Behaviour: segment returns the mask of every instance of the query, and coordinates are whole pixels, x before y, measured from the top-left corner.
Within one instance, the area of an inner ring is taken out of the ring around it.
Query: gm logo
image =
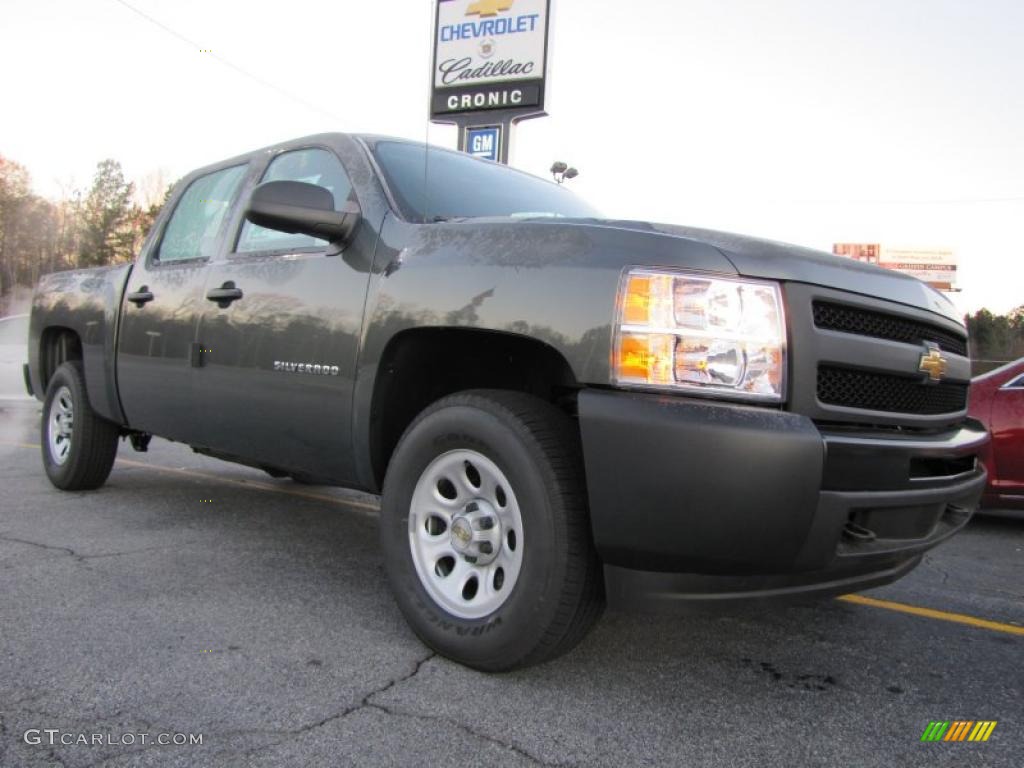
[[[501,127],[468,128],[466,134],[466,142],[467,152],[475,157],[487,159],[495,162],[499,160],[501,137]]]

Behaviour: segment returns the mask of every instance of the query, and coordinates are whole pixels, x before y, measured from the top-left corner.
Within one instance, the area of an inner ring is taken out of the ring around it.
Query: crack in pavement
[[[92,554],[82,554],[68,547],[43,543],[0,534],[0,541],[4,541],[26,545],[47,550],[63,552],[78,562],[84,562],[89,560],[121,556],[172,548],[180,545],[165,545],[113,552]]]
[[[948,572],[945,569],[935,562],[935,558],[930,554],[925,556],[924,565],[938,572],[941,576],[940,586],[944,585],[948,582],[949,576]]]
[[[23,544],[49,550],[62,551],[75,558],[81,557],[74,550],[66,547],[49,545],[41,543],[8,536],[0,535],[0,540]]]
[[[241,753],[242,757],[247,758],[252,755],[283,744],[290,740],[334,722],[341,720],[358,711],[374,706],[368,701],[373,697],[415,677],[421,670],[426,663],[436,657],[436,653],[432,652],[416,662],[411,672],[397,678],[393,678],[383,685],[372,690],[363,697],[358,704],[346,708],[323,719],[296,729],[278,731],[267,729],[248,729],[227,731],[223,735],[275,734],[287,737],[280,740],[250,748]]]
[[[242,755],[246,757],[282,744],[294,737],[303,735],[333,722],[337,722],[363,710],[372,709],[388,716],[447,723],[470,736],[510,751],[534,764],[549,768],[565,768],[573,764],[546,762],[523,748],[511,742],[507,742],[480,731],[445,715],[423,714],[398,710],[372,700],[416,677],[427,663],[437,657],[437,653],[432,652],[416,663],[412,671],[400,677],[393,679],[366,694],[359,703],[318,721],[290,731],[278,732],[286,734],[290,738],[246,750]],[[234,731],[231,734],[254,733],[267,734],[276,732],[264,730]]]
[[[475,729],[445,715],[433,715],[395,710],[380,704],[369,702],[366,707],[376,709],[390,716],[446,723],[473,737],[490,743],[508,750],[532,762],[545,768],[568,768],[576,764],[570,763],[554,763],[545,761],[512,742],[507,742]]]
[[[367,693],[358,704],[347,708],[318,722],[307,725],[290,732],[293,735],[299,735],[320,728],[327,724],[344,718],[362,709],[377,706],[370,702],[370,699],[414,678],[426,664],[437,656],[436,652],[432,652],[416,662],[412,671],[407,674],[389,681],[384,685]]]
[[[402,710],[374,701],[378,697],[415,678],[429,662],[438,656],[432,652],[417,661],[408,673],[391,679],[367,693],[355,704],[315,722],[293,729],[284,730],[266,729],[242,729],[219,732],[221,737],[246,736],[261,736],[280,737],[276,740],[246,749],[238,754],[245,758],[280,745],[330,724],[344,719],[360,711],[372,709],[388,716],[445,723],[476,739],[481,740],[509,751],[533,764],[549,768],[567,768],[572,763],[554,763],[545,761],[519,746],[473,728],[446,715],[425,714]],[[81,768],[96,768],[146,752],[164,745],[153,743],[141,748],[105,755]],[[121,710],[108,717],[90,718],[91,721],[110,722],[125,714],[133,721],[144,726],[147,732],[152,732],[156,725],[144,718],[130,715]],[[64,765],[55,750],[50,750],[49,758]],[[22,700],[27,701],[40,696],[38,694]],[[46,547],[63,550],[67,547]]]

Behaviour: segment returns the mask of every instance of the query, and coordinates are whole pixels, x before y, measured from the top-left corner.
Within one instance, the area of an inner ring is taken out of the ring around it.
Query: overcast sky
[[[550,117],[525,123],[517,132],[511,164],[541,175],[558,158],[580,168],[574,189],[609,215],[703,226],[771,237],[829,250],[837,240],[955,248],[960,258],[960,293],[952,297],[965,312],[984,306],[1003,313],[1024,300],[1024,1],[1007,0],[555,0]],[[0,125],[0,153],[29,167],[37,192],[54,197],[70,182],[85,188],[99,159],[120,159],[129,178],[140,180],[160,168],[173,179],[194,167],[284,139],[327,130],[385,133],[455,146],[454,129],[429,125],[426,119],[433,0],[245,0],[123,0],[167,27],[146,20],[117,0],[4,0],[0,9],[0,49],[5,109]]]

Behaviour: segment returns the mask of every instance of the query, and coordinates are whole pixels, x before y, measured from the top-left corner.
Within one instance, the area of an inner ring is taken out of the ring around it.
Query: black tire
[[[583,638],[604,610],[602,567],[592,544],[578,431],[571,419],[549,403],[524,393],[477,389],[444,398],[423,411],[406,430],[389,464],[382,496],[381,535],[387,573],[401,611],[420,640],[440,654],[481,671],[500,672],[541,663],[567,652]],[[452,614],[430,596],[417,573],[410,543],[410,509],[417,481],[434,459],[452,450],[473,450],[493,462],[506,476],[519,505],[525,542],[517,581],[503,604],[482,618],[462,618]]]
[[[63,490],[92,490],[101,486],[109,475],[117,453],[119,434],[119,427],[96,414],[89,404],[80,361],[69,361],[60,365],[49,382],[43,408],[41,427],[41,447],[44,469],[52,484]],[[67,448],[63,458],[55,453],[50,440],[51,419],[63,407],[57,401],[60,394],[70,401],[72,422],[70,439],[64,438]]]

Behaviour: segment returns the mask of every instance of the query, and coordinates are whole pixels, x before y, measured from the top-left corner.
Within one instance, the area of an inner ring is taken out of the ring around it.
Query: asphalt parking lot
[[[1021,766],[1024,757],[1024,520],[979,518],[902,582],[870,593],[874,598],[937,611],[930,617],[840,599],[788,606],[762,605],[675,618],[607,614],[578,650],[545,666],[496,677],[473,672],[429,653],[408,630],[391,599],[378,553],[374,498],[329,488],[307,487],[192,454],[187,448],[155,439],[147,455],[123,448],[107,486],[93,493],[61,493],[50,486],[40,467],[35,401],[3,400],[0,411],[0,766],[367,766],[382,765],[709,766]],[[203,734],[200,746],[26,744],[29,729],[54,729],[73,734]],[[989,742],[921,743],[920,736],[931,720],[998,720]],[[992,622],[988,627],[952,621],[952,613]]]

